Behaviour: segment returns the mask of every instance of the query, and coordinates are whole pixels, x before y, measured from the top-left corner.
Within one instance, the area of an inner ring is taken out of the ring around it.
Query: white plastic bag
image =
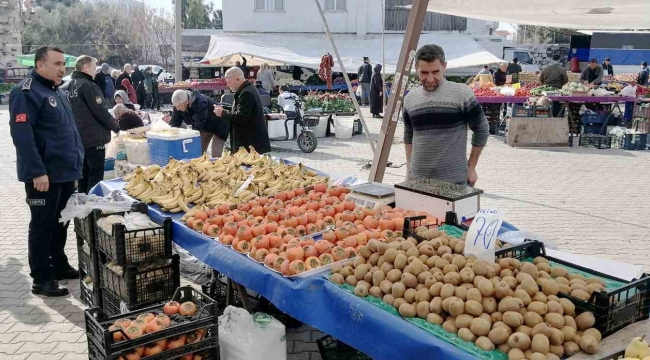
[[[359,84],[356,91],[356,96],[360,98],[362,97],[362,86]]]
[[[637,89],[636,85],[627,85],[627,86],[623,88],[620,92],[621,95],[627,97],[636,97],[636,93]]]
[[[224,315],[218,317],[218,325],[220,356],[220,360],[287,360],[287,355],[285,326],[277,320],[267,314],[261,313],[250,314],[245,309],[228,306],[224,311]]]
[[[106,153],[105,158],[111,158],[118,159],[118,154],[122,154],[120,156],[126,158],[125,146],[124,145],[123,140],[126,135],[126,132],[121,132],[118,134],[112,133],[112,138],[110,142],[106,146]]]
[[[514,96],[516,92],[516,91],[514,88],[510,87],[503,87],[502,89],[501,87],[500,93],[505,96]]]
[[[88,195],[81,193],[76,193],[71,196],[61,214],[60,222],[65,223],[75,218],[79,218],[82,219],[86,217],[95,209],[101,210],[105,213],[111,213],[129,211],[133,203],[133,200],[127,199],[118,191],[113,191],[112,193],[104,197],[100,197],[94,194]]]
[[[169,131],[171,128],[171,126],[167,123],[164,121],[156,121],[151,124],[151,130],[149,131],[158,132],[162,132]]]

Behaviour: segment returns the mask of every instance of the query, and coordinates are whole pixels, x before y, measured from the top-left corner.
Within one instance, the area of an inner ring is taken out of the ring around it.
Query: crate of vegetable
[[[161,259],[148,263],[136,265],[129,265],[125,267],[120,266],[111,261],[105,262],[100,266],[100,284],[103,289],[107,289],[115,294],[130,308],[136,308],[141,305],[151,303],[163,301],[168,299],[173,295],[175,290],[180,284],[179,255],[175,255],[170,259]]]
[[[191,359],[195,360],[218,359],[218,318],[220,314],[216,301],[188,286],[176,289],[171,301],[166,304],[153,306],[118,316],[108,316],[101,308],[95,308],[85,311],[86,330],[89,349],[89,358],[93,360],[138,359],[144,357],[148,360],[179,359]]]
[[[109,219],[116,219],[120,216],[125,216],[125,213],[104,214],[96,209],[93,213],[95,225],[95,240],[97,247],[119,265],[122,266],[146,262],[161,258],[169,258],[172,254],[172,221],[170,217],[165,218],[162,225],[151,222],[151,226],[145,229],[133,230],[127,230],[125,223],[115,223]],[[141,202],[134,210],[143,214],[147,214],[147,205]]]
[[[638,279],[627,281],[546,255],[545,248],[541,242],[530,241],[513,247],[496,251],[497,258],[512,258],[530,264],[522,271],[540,274],[544,277],[555,279],[558,285],[559,297],[569,299],[575,306],[576,313],[589,312],[593,314],[595,318],[594,327],[600,331],[603,337],[611,334],[632,323],[649,318],[650,314],[650,275],[644,274]],[[502,267],[509,266],[501,261],[497,261]]]

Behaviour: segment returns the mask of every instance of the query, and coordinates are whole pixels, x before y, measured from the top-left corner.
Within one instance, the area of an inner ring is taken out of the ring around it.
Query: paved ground
[[[478,187],[484,189],[483,205],[505,210],[508,221],[543,237],[557,241],[562,249],[581,254],[590,254],[642,265],[650,272],[650,251],[643,241],[648,240],[650,211],[648,200],[650,196],[650,152],[636,152],[576,148],[558,149],[512,149],[492,136],[480,162]],[[68,283],[74,297],[47,299],[31,295],[26,240],[29,213],[25,204],[23,185],[16,181],[15,154],[8,128],[8,112],[6,106],[0,108],[0,196],[3,200],[0,206],[0,321],[0,353],[3,359],[87,359],[82,306],[78,299],[78,281]],[[355,175],[365,178],[369,172],[361,168],[373,158],[365,136],[356,136],[352,140],[321,139],[317,149],[312,155],[298,152],[295,142],[273,142],[274,146],[290,149],[273,154],[309,165],[334,175]],[[323,334],[307,326],[289,331],[287,338],[291,360],[320,360],[314,341]],[[389,159],[398,167],[405,162],[400,128]],[[385,182],[394,183],[403,180],[406,168],[402,167],[387,169]],[[371,135],[376,139],[380,121],[368,118]],[[73,241],[69,241],[68,252],[72,262],[76,262],[76,248]]]

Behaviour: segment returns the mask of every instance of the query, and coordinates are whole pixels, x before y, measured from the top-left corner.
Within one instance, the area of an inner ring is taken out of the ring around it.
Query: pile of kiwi
[[[464,232],[462,236],[459,238],[449,235],[443,230],[442,231],[435,228],[430,229],[425,226],[420,226],[415,229],[415,233],[420,237],[427,240],[428,244],[433,246],[436,250],[443,246],[443,251],[450,250],[452,254],[463,254],[467,232]],[[495,248],[498,249],[509,247],[510,244],[502,242],[498,239],[495,244]]]
[[[498,349],[508,354],[509,359],[551,360],[573,355],[581,351],[592,354],[598,351],[601,333],[593,327],[595,319],[591,312],[576,313],[575,305],[568,299],[556,296],[561,291],[583,299],[590,292],[605,289],[600,279],[586,279],[580,275],[570,274],[564,269],[551,267],[546,258],[538,257],[531,263],[503,257],[493,264],[456,254],[442,241],[425,241],[419,244],[413,239],[398,238],[390,243],[374,239],[359,249],[357,258],[345,264],[334,264],[331,269],[331,281],[340,284],[346,283],[354,287],[354,293],[361,297],[371,295],[393,306],[405,318],[419,317],[436,324],[487,351]]]

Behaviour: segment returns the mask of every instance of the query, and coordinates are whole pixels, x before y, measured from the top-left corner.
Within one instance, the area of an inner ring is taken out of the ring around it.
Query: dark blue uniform
[[[33,71],[11,91],[9,101],[11,135],[16,148],[18,180],[25,183],[26,194],[32,217],[29,227],[29,260],[32,276],[36,285],[55,279],[57,272],[63,272],[69,269],[68,261],[64,251],[68,224],[59,223],[58,219],[68,200],[75,190],[75,181],[81,178],[84,152],[71,107],[65,94],[54,82],[44,78]],[[49,191],[39,192],[34,188],[33,179],[47,174],[49,181]]]

